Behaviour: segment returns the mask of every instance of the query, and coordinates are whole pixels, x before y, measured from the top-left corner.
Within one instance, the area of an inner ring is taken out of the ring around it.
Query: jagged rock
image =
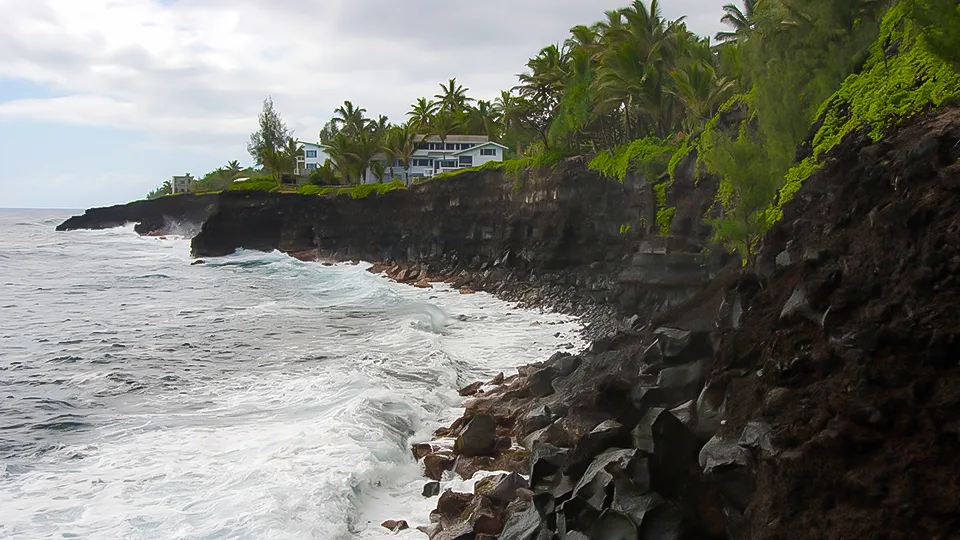
[[[591,529],[590,539],[594,540],[638,540],[638,534],[637,526],[626,516],[616,511],[607,509],[600,516]]]
[[[663,388],[674,390],[684,390],[696,386],[702,382],[703,378],[704,360],[699,360],[694,362],[677,366],[668,367],[661,370],[657,380],[657,385]]]
[[[662,504],[645,513],[638,535],[642,539],[671,540],[681,540],[686,538],[687,529],[682,511],[672,504]]]
[[[783,268],[791,265],[793,262],[790,252],[789,249],[785,249],[776,256],[775,261],[777,268]]]
[[[658,367],[662,365],[664,357],[658,341],[648,345],[641,355],[641,369],[642,373],[646,373],[650,367]]]
[[[767,459],[775,455],[775,450],[772,443],[772,428],[764,422],[753,421],[747,423],[742,432],[739,444],[742,447],[751,449],[759,453],[762,458]]]
[[[564,538],[568,531],[577,531],[590,530],[591,525],[599,518],[600,512],[595,509],[581,498],[572,498],[558,505],[555,518],[557,535],[561,538]]]
[[[655,492],[647,491],[647,486],[638,486],[626,478],[614,478],[614,491],[610,507],[629,517],[636,525],[641,525],[646,514],[664,503],[664,498]]]
[[[202,259],[197,259],[192,262],[191,261],[191,265],[202,265],[206,264],[206,261]]]
[[[425,534],[431,540],[436,537],[436,535],[441,532],[442,528],[438,523],[432,523],[431,525],[425,526],[418,526],[417,530]]]
[[[654,333],[657,335],[657,342],[660,350],[663,356],[669,358],[678,356],[690,345],[692,333],[690,331],[664,327],[656,329]]]
[[[582,499],[598,511],[603,510],[607,494],[607,488],[613,481],[614,476],[606,469],[611,468],[625,471],[629,462],[635,455],[635,449],[620,449],[605,452],[597,457],[586,469],[573,491],[573,496]]]
[[[487,455],[491,455],[495,452],[496,444],[496,422],[494,418],[485,414],[478,414],[471,419],[462,432],[456,439],[454,446],[454,453],[469,457]]]
[[[459,395],[464,397],[471,396],[475,395],[480,389],[483,385],[483,383],[478,381],[471,384],[459,390]]]
[[[530,477],[530,485],[535,488],[546,476],[554,474],[560,470],[566,458],[568,451],[561,449],[549,444],[535,440],[531,448],[530,463],[531,468]]]
[[[521,433],[525,435],[544,428],[548,426],[552,423],[552,416],[549,407],[543,405],[532,410],[526,415],[522,421],[522,428]]]
[[[448,489],[441,494],[437,504],[436,511],[441,517],[451,521],[459,518],[470,504],[474,496],[468,493],[455,492]]]
[[[784,305],[781,311],[780,318],[785,319],[795,315],[800,315],[819,322],[819,318],[811,307],[807,298],[807,295],[803,287],[797,287]]]
[[[699,457],[699,462],[704,471],[718,487],[725,500],[742,512],[748,505],[755,489],[753,479],[748,466],[750,462],[749,452],[732,439],[724,439],[715,435],[701,450]]]
[[[501,509],[496,506],[493,502],[483,495],[477,495],[473,499],[463,514],[467,523],[470,524],[474,532],[478,534],[483,534],[496,535],[500,533],[503,527],[503,518]]]
[[[516,473],[512,473],[508,475],[502,475],[498,477],[489,477],[482,480],[475,485],[475,493],[483,495],[490,499],[494,503],[500,505],[506,505],[517,497],[517,491],[522,488],[526,488],[528,484],[526,480],[520,475]]]
[[[381,526],[391,531],[395,532],[408,529],[409,527],[408,523],[404,520],[388,520],[381,523]]]
[[[696,407],[696,423],[694,429],[695,433],[703,440],[713,436],[720,427],[726,410],[726,388],[724,384],[718,383],[712,383],[704,387],[697,400]]]
[[[500,540],[536,540],[541,530],[541,517],[533,504],[528,504],[527,508],[522,510],[512,512],[504,524],[503,530],[500,536]]]
[[[578,439],[574,448],[568,455],[564,473],[576,477],[583,473],[595,456],[611,448],[628,448],[631,444],[631,437],[629,431],[625,429],[623,425],[613,420],[607,420],[598,425],[588,433]]]
[[[556,371],[552,368],[545,368],[532,373],[528,378],[527,383],[531,393],[537,397],[545,397],[553,394],[555,390],[552,384],[557,375]]]
[[[446,453],[432,453],[427,455],[423,459],[424,473],[426,477],[435,480],[440,480],[444,472],[452,469],[456,460],[453,455]]]
[[[668,496],[672,495],[683,482],[696,458],[697,442],[693,433],[669,412],[661,408],[655,408],[648,411],[632,432],[634,446],[637,450],[646,454],[650,459],[651,485],[657,491]]]
[[[740,467],[748,466],[750,457],[747,451],[739,445],[737,441],[729,439],[724,439],[716,435],[704,445],[699,454],[699,463],[704,473],[709,474],[718,468],[735,466]]]
[[[429,482],[424,485],[422,492],[422,497],[428,498],[436,496],[440,494],[441,487],[439,482],[435,481],[433,482]]]
[[[491,385],[500,385],[504,383],[505,377],[503,372],[501,372],[493,378],[490,382]]]
[[[668,411],[672,414],[686,426],[692,430],[695,428],[697,414],[696,403],[692,400],[690,400]]]
[[[434,451],[433,446],[429,443],[417,443],[412,446],[411,449],[414,459],[418,461],[424,458],[428,454]]]

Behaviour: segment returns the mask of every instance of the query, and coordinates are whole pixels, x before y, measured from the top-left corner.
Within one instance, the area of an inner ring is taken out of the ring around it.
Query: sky
[[[572,26],[600,21],[605,11],[626,6],[630,0],[403,0],[0,0],[4,21],[0,39],[0,208],[85,208],[133,201],[175,174],[192,173],[195,177],[235,159],[251,165],[245,146],[266,96],[272,96],[277,110],[298,139],[316,140],[321,127],[345,99],[367,109],[370,116],[383,114],[400,123],[416,98],[437,94],[440,82],[455,76],[474,98],[491,99],[514,84],[526,61],[545,45],[563,42]],[[684,15],[690,30],[709,36],[720,30],[721,6],[730,0],[661,0],[663,15],[671,20]]]

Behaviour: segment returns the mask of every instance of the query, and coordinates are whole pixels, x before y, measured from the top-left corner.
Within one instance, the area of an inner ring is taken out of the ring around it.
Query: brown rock
[[[416,461],[420,461],[422,459],[428,454],[434,451],[433,446],[429,443],[417,443],[412,446],[411,450],[414,457]]]
[[[459,395],[464,397],[468,396],[472,396],[476,394],[483,385],[483,383],[478,381],[467,386],[459,390]]]
[[[437,504],[436,510],[442,519],[454,520],[459,518],[469,506],[474,496],[468,493],[461,493],[448,490],[441,494]]]
[[[197,259],[190,264],[193,265],[201,265],[206,264],[205,260],[201,259]]]
[[[444,472],[452,469],[456,461],[453,455],[446,453],[431,453],[423,457],[424,475],[433,480],[440,480]]]
[[[457,438],[454,445],[454,452],[461,455],[470,457],[474,456],[491,455],[496,451],[496,420],[492,416],[484,414],[476,414],[469,422]]]
[[[424,279],[424,280],[417,281],[414,285],[415,288],[426,289],[432,289],[433,287],[431,284]]]
[[[482,534],[498,535],[502,531],[503,525],[503,520],[502,511],[491,501],[486,497],[481,495],[476,495],[471,502],[471,503],[464,513],[466,517],[466,522],[471,525],[475,533]]]
[[[471,289],[467,288],[461,288],[459,291],[460,294],[466,295],[471,294],[475,294],[475,291]]]
[[[387,520],[382,523],[381,526],[395,532],[408,529],[409,527],[408,523],[404,520]]]
[[[490,384],[495,385],[502,385],[505,379],[504,373],[500,372],[497,376],[496,375]]]

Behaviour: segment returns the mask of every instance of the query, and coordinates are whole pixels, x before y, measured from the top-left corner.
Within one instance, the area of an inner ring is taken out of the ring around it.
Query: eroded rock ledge
[[[199,195],[185,194],[135,202],[107,207],[87,209],[83,215],[71,217],[58,226],[56,230],[63,231],[82,229],[105,229],[123,226],[129,223],[136,223],[135,229],[140,235],[155,234],[165,234],[196,229],[218,208],[220,194],[211,194]]]

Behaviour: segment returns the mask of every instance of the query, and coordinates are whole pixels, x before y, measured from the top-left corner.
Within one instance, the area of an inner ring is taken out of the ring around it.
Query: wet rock
[[[474,496],[468,493],[463,493],[447,490],[442,493],[438,501],[436,511],[441,518],[451,521],[458,519],[468,507],[472,501]]]
[[[478,482],[475,488],[475,493],[483,495],[496,504],[504,506],[516,499],[518,490],[528,487],[527,481],[520,475],[516,473],[512,473],[508,475],[502,475],[498,477],[489,477]]]
[[[467,288],[461,288],[459,291],[460,294],[465,295],[470,295],[475,294],[475,291],[471,289]]]
[[[666,327],[659,328],[654,332],[657,336],[657,342],[660,350],[663,356],[668,358],[678,356],[690,345],[692,333],[689,331]]]
[[[745,510],[753,495],[755,488],[753,479],[748,466],[750,462],[749,452],[732,439],[724,439],[715,435],[701,450],[699,457],[699,461],[704,472],[718,488],[725,501],[733,505],[739,512]]]
[[[493,378],[490,382],[491,385],[500,385],[504,383],[505,377],[503,372],[501,372]]]
[[[556,371],[552,368],[545,368],[532,373],[528,378],[527,383],[531,393],[537,397],[545,397],[554,393],[553,381],[557,376]]]
[[[444,472],[452,469],[456,460],[453,455],[446,453],[432,453],[427,455],[423,459],[424,473],[426,477],[436,481],[441,480]]]
[[[424,485],[422,492],[422,497],[428,498],[436,496],[440,494],[441,487],[439,482],[435,481],[433,482],[429,482]]]
[[[652,408],[657,407],[675,406],[676,399],[673,397],[674,393],[667,389],[657,386],[637,386],[631,392],[631,400],[634,407],[640,411],[644,412]]]
[[[631,437],[629,431],[621,424],[612,420],[608,420],[601,423],[588,433],[578,439],[574,448],[568,455],[565,473],[574,477],[580,476],[589,467],[593,457],[611,448],[629,448],[631,444]]]
[[[605,510],[594,524],[591,530],[590,538],[593,540],[638,540],[638,535],[637,526],[626,516],[613,510]]]
[[[615,478],[614,483],[614,491],[611,503],[611,508],[620,512],[629,517],[636,524],[642,524],[646,514],[664,503],[664,498],[655,492],[648,491],[646,487],[637,485],[626,478]]]
[[[564,463],[568,451],[549,444],[538,441],[534,441],[531,449],[530,462],[531,470],[530,475],[530,485],[534,488],[540,484],[544,478],[559,471]]]
[[[548,406],[544,405],[531,410],[523,419],[521,434],[526,435],[549,426],[552,422],[552,415]]]
[[[608,487],[612,484],[614,476],[608,469],[624,471],[636,452],[632,449],[620,449],[605,452],[597,457],[586,469],[573,491],[573,496],[581,499],[598,511],[603,510],[607,497]]]
[[[485,496],[479,495],[474,497],[470,504],[464,512],[465,520],[471,527],[476,534],[483,534],[496,535],[500,533],[503,527],[503,521],[502,510],[495,505],[495,504]]]
[[[425,280],[421,280],[416,282],[413,286],[416,288],[425,289],[432,289],[433,287],[434,286],[427,281]]]
[[[459,395],[464,397],[471,396],[475,395],[480,389],[483,385],[483,383],[478,381],[467,386],[459,390]]]
[[[418,526],[417,530],[425,534],[429,539],[433,539],[442,531],[442,527],[437,523],[432,523],[431,525],[425,526]]]
[[[528,504],[526,509],[524,509],[512,512],[504,524],[503,530],[500,536],[500,540],[537,540],[542,525],[541,516],[532,503]]]
[[[198,259],[191,262],[191,265],[202,265],[206,264],[206,261],[202,259]]]
[[[417,443],[412,446],[411,449],[413,456],[416,461],[420,461],[422,459],[427,455],[434,451],[433,446],[429,443]]]
[[[694,400],[689,401],[684,403],[669,411],[672,414],[686,426],[691,429],[695,429],[696,419],[696,404]]]
[[[381,523],[381,526],[391,531],[395,532],[408,529],[409,527],[408,523],[404,520],[388,520]]]
[[[473,417],[456,439],[454,446],[454,452],[467,457],[487,455],[492,455],[496,447],[496,422],[494,418],[485,414],[478,414]]]

